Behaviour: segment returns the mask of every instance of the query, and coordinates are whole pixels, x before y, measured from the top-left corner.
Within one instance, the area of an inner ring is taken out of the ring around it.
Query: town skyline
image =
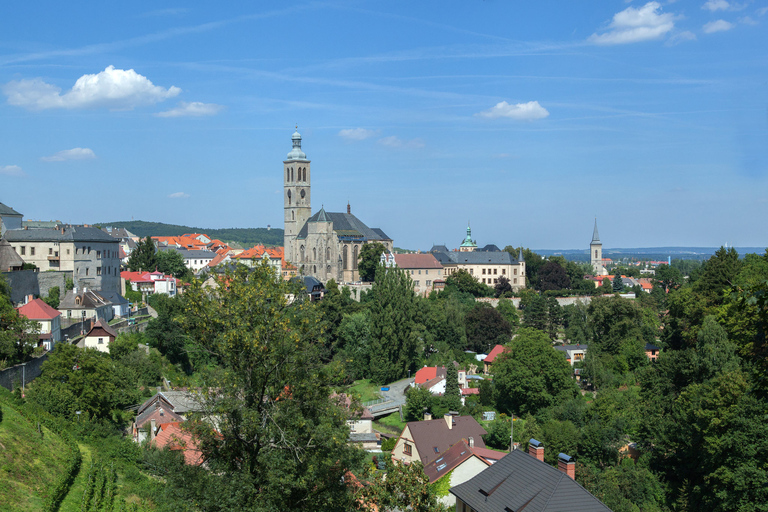
[[[744,220],[768,215],[765,193],[768,175],[765,31],[768,9],[762,2],[740,4],[713,1],[598,3],[591,6],[475,4],[439,9],[438,4],[302,3],[284,9],[240,8],[191,2],[187,8],[157,10],[147,1],[126,6],[74,7],[48,2],[7,8],[8,29],[0,41],[0,115],[4,116],[0,201],[31,218],[76,224],[131,219],[208,227],[282,227],[282,166],[296,124],[313,171],[313,209],[352,213],[389,233],[397,247],[427,249],[429,244],[459,245],[469,221],[479,246],[491,243],[545,249],[587,248],[596,216],[604,247],[734,246],[766,247],[765,234]]]

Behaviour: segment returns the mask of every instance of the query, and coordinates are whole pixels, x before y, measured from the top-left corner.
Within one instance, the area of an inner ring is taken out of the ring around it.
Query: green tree
[[[549,261],[541,267],[538,272],[539,284],[539,289],[543,291],[550,290],[561,290],[571,288],[571,280],[566,271],[561,265],[554,261]]]
[[[109,355],[114,360],[119,360],[134,351],[138,350],[139,343],[143,343],[143,337],[142,333],[135,332],[137,333],[127,333],[119,334],[114,341],[109,344]]]
[[[513,332],[518,328],[520,321],[517,309],[511,300],[500,298],[496,310],[510,325]]]
[[[181,365],[188,369],[190,362],[187,345],[189,338],[185,334],[183,326],[185,311],[184,296],[170,297],[160,293],[155,299],[155,306],[158,316],[149,321],[143,337],[148,345],[159,350],[161,354],[165,355],[171,363]],[[205,351],[197,350],[193,349],[193,356],[205,354]]]
[[[152,239],[148,236],[142,240],[141,238],[131,253],[127,263],[128,267],[131,271],[154,271],[157,266],[156,248]]]
[[[49,289],[47,297],[44,300],[48,305],[57,310],[60,302],[60,289],[57,285]]]
[[[535,329],[521,328],[515,339],[510,345],[510,350],[499,356],[494,363],[494,384],[497,390],[498,409],[517,414],[536,411],[577,395],[578,387],[572,376],[573,370],[562,354],[555,350],[546,334]]]
[[[0,361],[4,360],[7,364],[12,365],[26,361],[30,356],[36,345],[36,340],[39,329],[38,324],[17,313],[10,300],[10,288],[2,275],[0,275]]]
[[[679,288],[683,283],[683,276],[677,268],[662,264],[657,267],[655,271],[654,287],[658,286],[666,293]]]
[[[506,276],[500,276],[497,283],[494,286],[495,293],[495,297],[508,297],[513,294],[513,290],[509,280]]]
[[[211,354],[225,370],[207,377],[206,390],[201,397],[206,414],[217,418],[215,431],[207,422],[187,422],[197,439],[210,471],[211,485],[206,486],[204,502],[195,506],[207,510],[303,510],[310,508],[335,509],[352,508],[354,498],[343,478],[348,470],[361,462],[361,452],[348,444],[347,411],[330,399],[333,366],[324,368],[320,363],[317,342],[320,326],[317,310],[295,282],[275,280],[273,270],[265,263],[250,269],[240,266],[226,274],[228,286],[212,290],[203,288],[197,279],[185,293],[184,326],[194,345]],[[189,497],[196,501],[201,495],[193,494]]]
[[[406,510],[416,512],[436,512],[445,509],[437,502],[437,496],[429,485],[429,479],[424,473],[422,464],[418,462],[408,464],[394,463],[387,457],[386,464],[386,472],[377,472],[368,486],[361,489],[358,493],[363,506],[370,510],[375,509],[384,511],[395,510]]]
[[[336,356],[343,361],[349,376],[355,380],[366,378],[370,373],[371,322],[369,310],[363,310],[353,313],[344,315],[337,331],[339,343],[341,349]]]
[[[487,429],[488,434],[484,435],[483,439],[486,445],[493,449],[508,451],[510,447],[511,424],[509,415],[502,414],[492,422],[491,422]]]
[[[435,398],[431,391],[417,385],[407,389],[406,398],[406,403],[404,409],[405,421],[419,421],[424,419],[424,412],[433,412],[434,402]]]
[[[476,352],[482,352],[497,344],[507,344],[511,338],[512,328],[508,321],[494,308],[488,304],[478,303],[476,307],[469,311],[466,316],[467,348]]]
[[[410,276],[403,269],[379,266],[376,273],[376,278],[370,293],[371,343],[371,381],[381,384],[394,381],[406,377],[409,369],[415,371],[416,360],[424,328],[420,321],[418,298],[415,294]]]
[[[549,323],[546,298],[531,290],[526,290],[521,295],[521,308],[523,312],[523,326],[535,329],[542,331],[546,331]]]
[[[446,287],[455,287],[458,291],[471,294],[475,297],[488,297],[493,295],[493,288],[490,287],[480,282],[464,269],[459,269],[446,278]]]
[[[167,275],[171,275],[176,278],[184,278],[188,280],[191,279],[192,275],[191,271],[186,265],[184,257],[178,252],[174,250],[163,250],[157,252],[155,256],[155,262],[157,270]]]
[[[694,284],[694,290],[704,296],[710,304],[720,304],[722,300],[723,291],[730,288],[734,283],[742,267],[742,263],[739,259],[738,252],[732,247],[728,249],[721,247],[712,257],[703,264],[702,270],[700,275]]]
[[[459,411],[462,405],[461,400],[461,394],[458,381],[458,372],[456,368],[453,364],[448,364],[446,367],[446,386],[445,393],[443,397],[443,404],[451,411]]]
[[[363,245],[359,255],[358,271],[359,271],[361,281],[368,282],[374,281],[376,274],[376,270],[380,263],[381,255],[386,252],[386,248],[381,242],[372,242]]]
[[[624,287],[621,274],[617,271],[616,270],[612,283],[612,291],[615,293],[621,293]]]

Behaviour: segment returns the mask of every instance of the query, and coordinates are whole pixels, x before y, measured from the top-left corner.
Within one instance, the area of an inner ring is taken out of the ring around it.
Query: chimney
[[[448,413],[444,415],[444,418],[449,429],[449,430],[452,429],[453,423],[453,421],[452,412],[448,412]]]
[[[150,420],[150,440],[154,439],[156,435],[156,421],[154,418]]]
[[[424,420],[427,421],[432,420],[432,415],[429,411],[425,410],[424,413]]]
[[[468,444],[470,448],[474,448],[474,438],[470,436],[469,438],[468,436]]]
[[[532,438],[529,441],[528,451],[529,455],[533,456],[540,461],[544,462],[544,447],[542,443]]]
[[[26,303],[32,302],[34,300],[34,296],[31,294],[30,293],[27,297]]]
[[[347,213],[350,214],[351,214],[351,207],[349,202],[348,201],[347,209]]]
[[[563,453],[559,453],[558,458],[558,469],[563,472],[569,477],[575,481],[575,463],[572,458],[568,455]]]

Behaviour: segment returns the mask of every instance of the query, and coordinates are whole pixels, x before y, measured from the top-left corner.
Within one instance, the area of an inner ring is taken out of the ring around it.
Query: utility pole
[[[514,420],[515,422],[514,414],[511,414],[511,424],[510,445],[510,452],[515,450],[514,443],[514,439],[513,435],[514,431]]]

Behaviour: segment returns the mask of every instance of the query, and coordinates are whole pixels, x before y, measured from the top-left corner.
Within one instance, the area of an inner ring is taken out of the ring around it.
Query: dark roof
[[[138,429],[141,428],[151,421],[151,419],[155,419],[157,424],[180,421],[184,421],[183,417],[173,411],[173,407],[169,404],[162,401],[157,401],[154,406],[145,408],[138,414],[135,422]]]
[[[488,244],[482,248],[478,248],[477,247],[476,252],[501,252],[500,248],[494,244]]]
[[[43,228],[8,230],[5,234],[6,239],[11,242],[32,241],[37,241],[44,242],[48,241],[69,242],[101,242],[118,243],[118,241],[100,229],[94,227],[74,226],[65,226],[59,229]]]
[[[430,252],[444,265],[453,263],[464,264],[515,264],[519,262],[509,253],[505,251],[489,251],[485,250],[488,246],[482,250],[466,252],[443,250],[445,246],[434,246]]]
[[[451,447],[439,457],[424,467],[424,472],[429,479],[429,482],[432,483],[444,476],[471,457],[475,455],[470,448],[462,439]]]
[[[588,344],[572,344],[570,345],[563,345],[555,346],[555,349],[563,351],[572,350],[587,350],[588,348]]]
[[[482,435],[488,434],[479,423],[471,416],[453,416],[453,426],[449,429],[445,418],[422,421],[408,422],[407,426],[421,458],[421,462],[426,466],[459,441],[463,439],[468,441],[469,437],[473,438],[475,446],[485,447]]]
[[[12,208],[2,203],[0,203],[0,215],[17,216],[22,216],[22,214],[16,211]]]
[[[86,335],[86,337],[106,337],[117,338],[117,333],[107,324],[105,325],[101,320],[97,320],[93,326]]]
[[[4,272],[21,267],[23,266],[24,262],[22,258],[17,253],[6,239],[0,239],[0,272]]]
[[[646,343],[645,348],[645,350],[660,350],[660,348],[650,343]]]
[[[68,290],[60,302],[59,307],[59,311],[70,309],[94,309],[105,306],[112,306],[111,302],[100,294],[102,293],[91,290],[81,291],[75,295],[75,290]],[[76,300],[79,296],[79,305]]]
[[[206,249],[192,250],[187,249],[183,248],[178,248],[174,246],[162,246],[157,249],[163,251],[173,251],[177,252],[182,255],[185,259],[211,259],[211,260],[217,256],[216,253]]]
[[[593,234],[592,240],[592,244],[598,244],[602,245],[600,242],[598,231],[597,224],[595,219]]]
[[[513,510],[523,510],[530,512],[566,511],[575,512],[611,511],[607,507],[580,485],[561,471],[520,450],[512,452],[471,479],[450,489],[450,492],[477,512]]]
[[[429,252],[439,252],[448,253],[449,249],[444,245],[433,245]]]
[[[387,241],[391,240],[380,228],[371,229],[351,213],[343,213],[327,212],[321,208],[321,210],[308,219],[297,235],[297,239],[306,239],[308,232],[308,222],[331,222],[334,230],[339,237],[345,237],[361,238],[367,241]]]

